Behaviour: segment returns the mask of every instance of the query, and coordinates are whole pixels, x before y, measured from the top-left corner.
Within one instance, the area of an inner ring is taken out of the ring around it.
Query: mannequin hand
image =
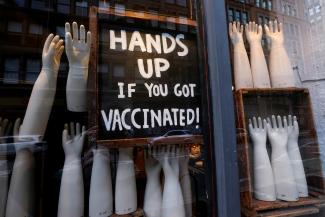
[[[17,118],[14,124],[13,134],[14,138],[14,142],[16,143],[19,142],[19,133],[21,125],[21,119],[19,118]]]
[[[79,123],[77,123],[75,128],[75,125],[72,121],[70,124],[70,136],[69,133],[69,129],[68,124],[65,124],[65,129],[63,130],[62,137],[62,142],[64,150],[66,157],[74,157],[79,158],[81,155],[82,150],[86,133],[85,126],[82,127],[82,131]]]
[[[54,37],[54,35],[50,34],[47,38],[44,44],[42,56],[42,70],[46,71],[47,72],[52,72],[56,73],[53,75],[57,76],[57,75],[59,68],[61,56],[63,52],[64,48],[63,44],[63,40],[60,40],[58,35]]]
[[[178,179],[179,171],[179,164],[178,160],[175,156],[176,152],[175,146],[167,146],[165,147],[160,147],[158,152],[157,159],[159,161],[163,168],[165,176],[173,177],[177,176]]]
[[[283,44],[284,42],[283,26],[282,23],[279,23],[279,25],[276,19],[274,22],[270,21],[268,27],[265,23],[265,26],[264,26],[267,37],[269,37],[271,40],[273,45],[276,44]]]
[[[245,25],[245,29],[246,37],[250,44],[251,43],[258,42],[260,43],[262,38],[262,33],[263,33],[261,25],[255,24],[255,22],[249,22],[249,23]]]
[[[237,44],[242,43],[243,43],[243,25],[239,25],[241,24],[238,22],[231,22],[233,23],[229,23],[229,35],[234,46]]]
[[[80,30],[78,30],[78,26],[76,22],[73,22],[72,26],[73,34],[73,39],[72,37],[70,28],[70,24],[68,23],[65,24],[65,35],[66,53],[70,66],[70,68],[88,68],[90,50],[91,42],[91,34],[88,30],[87,35],[87,41],[86,43],[86,38],[85,27],[82,25],[80,25]]]
[[[145,153],[145,170],[148,178],[153,177],[154,177],[158,176],[161,170],[161,166],[159,163],[153,156],[157,156],[158,150],[158,148],[156,147],[150,147]]]
[[[294,142],[297,143],[298,141],[299,132],[299,128],[296,116],[293,116],[293,118],[290,114],[288,117],[288,143]]]
[[[255,117],[253,117],[253,124],[251,119],[249,119],[249,130],[250,136],[253,142],[254,146],[257,145],[261,145],[265,146],[266,144],[266,140],[267,130],[266,125],[267,127],[267,123],[265,119],[264,118],[262,123],[262,120],[259,116],[258,119],[258,123]]]
[[[288,130],[286,117],[283,118],[283,126],[282,124],[282,120],[280,116],[277,116],[277,123],[274,115],[272,115],[272,126],[270,120],[268,117],[267,130],[268,135],[271,145],[273,146],[274,144],[285,148],[288,140]]]

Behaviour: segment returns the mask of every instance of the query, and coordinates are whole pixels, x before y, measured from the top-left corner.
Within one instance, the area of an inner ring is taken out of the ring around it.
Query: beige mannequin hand
[[[42,70],[53,72],[54,72],[56,76],[59,68],[61,56],[64,49],[63,42],[64,41],[59,39],[59,36],[55,36],[55,38],[53,34],[50,34],[47,38],[44,45],[43,49],[42,58]]]
[[[232,22],[234,23],[229,23],[229,35],[234,46],[239,43],[243,43],[243,25],[239,25],[241,24],[238,22]]]
[[[87,40],[86,42],[86,37],[85,28],[82,24],[79,31],[78,26],[76,22],[73,22],[72,26],[73,36],[71,35],[70,24],[68,23],[65,24],[65,35],[66,53],[69,61],[70,67],[71,68],[88,68],[90,50],[91,42],[91,34],[88,30],[87,35]]]
[[[259,116],[258,119],[258,123],[255,116],[254,118],[253,116],[253,123],[251,119],[249,119],[249,129],[250,135],[254,145],[266,145],[266,140],[267,130],[266,125],[267,127],[267,123],[265,119],[264,118],[262,123],[262,120]]]
[[[273,21],[270,21],[268,27],[265,23],[265,26],[264,26],[267,37],[271,38],[272,44],[283,44],[284,42],[283,26],[282,23],[280,23],[278,24],[277,20]]]
[[[70,134],[68,133],[69,129],[68,124],[65,124],[65,129],[63,130],[62,137],[62,142],[64,150],[66,157],[80,157],[82,150],[86,133],[85,126],[82,126],[82,130],[80,124],[78,123],[75,125],[72,121],[70,124]]]
[[[262,32],[263,34],[262,27],[262,26],[257,24],[254,22],[249,22],[249,23],[245,25],[245,29],[246,37],[250,44],[251,43],[256,42],[260,42],[262,38]]]
[[[267,128],[268,136],[270,140],[272,147],[275,145],[279,147],[286,147],[288,139],[288,131],[287,120],[285,116],[283,119],[283,125],[282,122],[282,118],[279,116],[277,116],[277,122],[274,115],[272,115],[272,125],[270,119],[268,118]]]

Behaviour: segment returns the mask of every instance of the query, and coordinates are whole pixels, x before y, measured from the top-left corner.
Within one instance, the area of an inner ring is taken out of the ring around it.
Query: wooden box
[[[312,106],[308,89],[298,88],[273,89],[242,89],[235,92],[237,135],[237,143],[239,170],[241,194],[242,215],[251,217],[258,216],[300,216],[308,214],[318,213],[320,208],[325,202],[324,198],[325,190],[321,158],[313,116]],[[257,116],[264,118],[276,115],[286,116],[290,114],[297,116],[300,130],[299,141],[299,146],[302,157],[307,179],[310,194],[308,198],[302,198],[297,202],[287,202],[283,201],[267,202],[254,199],[253,188],[252,145],[249,137],[248,126],[248,119]]]

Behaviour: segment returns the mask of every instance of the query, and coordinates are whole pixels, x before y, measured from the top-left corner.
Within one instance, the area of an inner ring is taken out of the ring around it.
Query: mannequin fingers
[[[69,49],[71,50],[72,48],[72,36],[70,32],[67,32],[65,35],[65,46]]]
[[[272,34],[274,31],[273,26],[273,22],[271,21],[269,21],[269,29]]]
[[[65,33],[71,32],[71,30],[70,23],[66,22],[65,25]]]
[[[86,127],[83,125],[81,130],[82,134],[82,137],[85,137],[87,133]]]
[[[69,142],[69,138],[68,129],[65,128],[62,133],[62,144],[66,144],[67,142],[68,140]]]
[[[295,116],[293,116],[293,120],[294,122],[298,122],[297,119],[297,117]]]
[[[269,36],[270,34],[270,30],[267,24],[265,24],[264,27],[266,35]]]
[[[252,123],[251,119],[249,119],[249,126],[248,124],[249,128],[249,131],[252,132],[253,132],[254,129]]]
[[[236,22],[233,22],[232,27],[233,32],[236,32],[237,30],[236,26]]]
[[[275,34],[277,32],[279,32],[278,23],[276,19],[274,22],[274,30]]]
[[[74,137],[75,135],[75,126],[74,122],[70,122],[70,133],[71,137]]]
[[[51,56],[55,54],[55,45],[57,45],[53,42],[52,41],[48,51],[48,54]]]
[[[245,24],[245,30],[246,38],[249,33],[249,25],[247,24]]]
[[[280,117],[278,114],[277,118],[278,128],[283,128],[282,121],[281,115]]]
[[[272,129],[271,122],[267,122],[266,127],[266,128],[268,132],[272,131],[273,127]]]
[[[56,43],[58,43],[60,39],[59,35],[57,35],[52,39],[52,43],[58,44]]]
[[[56,51],[57,49],[58,51],[63,44],[64,42],[61,38],[56,44]]]
[[[293,125],[292,116],[290,115],[288,115],[288,126],[292,126]]]
[[[263,119],[263,129],[267,129],[267,123],[266,119]]]
[[[78,41],[79,39],[79,35],[78,26],[76,22],[73,22],[72,26],[73,36],[73,40],[74,40]]]
[[[241,26],[239,21],[237,21],[236,24],[236,28],[238,32],[240,31],[241,27],[239,26]]]
[[[63,52],[64,50],[64,46],[61,46],[59,49],[58,54],[57,52],[57,56],[58,60],[60,60]]]
[[[254,129],[258,128],[256,117],[253,117],[253,125]]]
[[[52,33],[47,37],[47,38],[44,44],[43,49],[43,53],[47,53],[50,45],[54,36]]]
[[[91,33],[89,30],[87,33],[87,42],[86,42],[89,49],[90,49],[91,45],[91,40],[92,36],[91,38]]]
[[[279,23],[279,31],[282,32],[284,31],[283,26],[283,24],[281,23]]]
[[[263,129],[263,126],[261,117],[258,117],[258,127],[261,129]]]
[[[76,136],[80,135],[81,131],[80,133],[81,129],[80,123],[77,123],[76,126]]]
[[[276,118],[273,114],[272,117],[272,126],[273,128],[277,128],[277,125]]]
[[[240,32],[243,33],[244,31],[244,26],[242,24],[240,27]]]
[[[261,35],[262,35],[263,31],[262,26],[260,25],[258,25],[258,34]]]
[[[251,32],[252,30],[252,22],[249,22],[248,27],[248,31]]]
[[[253,31],[254,29],[254,33],[257,33],[257,23],[256,25],[254,21],[253,23],[254,23],[253,27],[254,27]]]
[[[18,137],[19,136],[19,132],[21,123],[21,119],[19,118],[18,117],[15,121],[14,125],[13,134],[14,137]]]
[[[288,126],[287,122],[287,119],[285,115],[283,118],[283,126],[286,130]]]
[[[85,42],[86,38],[85,28],[84,25],[80,25],[80,40],[81,42]]]

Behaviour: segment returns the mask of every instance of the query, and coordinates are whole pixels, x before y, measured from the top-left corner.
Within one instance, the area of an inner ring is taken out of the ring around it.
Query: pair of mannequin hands
[[[50,34],[47,38],[44,45],[42,55],[42,71],[46,72],[49,77],[57,78],[61,57],[64,50],[65,49],[69,64],[69,72],[67,84],[67,97],[68,109],[72,111],[81,112],[86,111],[86,94],[88,75],[88,69],[91,41],[91,34],[88,30],[87,34],[85,28],[82,24],[78,29],[78,24],[73,21],[72,27],[72,31],[69,23],[65,23],[65,48],[62,39],[57,35]]]
[[[189,178],[188,164],[189,160],[189,149],[185,146],[179,146],[181,147],[175,146],[157,147],[152,147],[147,150],[145,157],[145,165],[147,177],[147,184],[145,194],[144,210],[147,216],[152,217],[160,216],[165,217],[175,216],[179,217],[192,216],[191,211],[183,205],[190,201],[186,199],[191,196],[190,189],[184,189],[185,185],[180,185],[187,176]],[[165,179],[163,191],[161,196],[160,175],[161,167],[163,170]],[[186,183],[189,184],[186,188],[190,187],[190,183]],[[190,208],[191,210],[191,204],[189,204]]]

